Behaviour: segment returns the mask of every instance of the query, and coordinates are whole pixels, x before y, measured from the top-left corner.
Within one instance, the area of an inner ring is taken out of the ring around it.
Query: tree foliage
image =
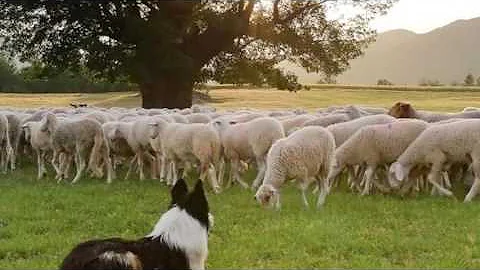
[[[475,80],[474,76],[470,73],[468,74],[467,74],[464,80],[464,84],[467,86],[471,86],[475,85]]]
[[[206,79],[206,75],[216,78],[228,75],[233,68],[245,67],[245,79],[258,83],[268,77],[264,69],[275,70],[274,65],[284,60],[292,61],[313,72],[319,72],[329,76],[338,74],[348,68],[348,61],[362,54],[362,50],[374,39],[375,32],[368,28],[369,21],[386,10],[396,0],[280,0],[266,1],[250,0],[148,1],[144,0],[130,1],[113,1],[1,0],[0,5],[0,34],[4,39],[3,48],[13,54],[19,54],[22,59],[40,59],[48,65],[60,70],[68,69],[77,70],[83,65],[99,74],[112,78],[123,75],[140,85],[145,107],[166,106],[188,106],[191,101],[191,91],[194,83]],[[353,5],[357,12],[352,16],[343,18],[333,17],[329,11]]]

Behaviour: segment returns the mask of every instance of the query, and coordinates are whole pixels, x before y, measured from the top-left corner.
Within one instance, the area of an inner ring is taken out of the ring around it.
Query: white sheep
[[[211,117],[204,113],[191,113],[193,114],[189,114],[185,115],[186,119],[190,122],[188,123],[208,123],[212,120]]]
[[[107,151],[102,151],[102,147],[106,145],[102,128],[99,122],[95,120],[78,118],[72,120],[58,121],[54,114],[48,113],[42,121],[41,131],[50,133],[53,152],[52,164],[57,172],[57,179],[60,181],[67,176],[72,159],[74,159],[77,171],[72,183],[77,183],[86,167],[86,156],[89,155],[88,169],[95,173],[99,174],[99,163],[102,153],[105,154],[104,159],[110,167],[108,155]],[[56,164],[56,160],[62,152],[65,156],[58,167]],[[111,174],[106,177],[111,180]],[[107,170],[109,173],[111,170]]]
[[[45,165],[46,154],[52,150],[52,146],[50,138],[50,134],[46,132],[41,130],[43,123],[41,122],[27,122],[22,125],[22,128],[25,134],[25,137],[35,152],[37,157],[37,179],[41,179],[47,172]]]
[[[343,113],[333,113],[335,114],[324,115],[326,116],[321,116],[312,120],[307,121],[303,123],[303,126],[319,126],[326,127],[333,124],[345,122],[351,120],[349,116],[347,114]]]
[[[285,131],[285,132],[289,132],[290,130],[294,128],[303,126],[304,123],[308,121],[310,121],[316,118],[316,117],[307,114],[304,114],[300,115],[281,120],[281,122]]]
[[[177,178],[177,170],[176,166],[182,162],[200,163],[200,180],[205,181],[207,174],[208,174],[211,185],[215,193],[219,193],[221,189],[217,181],[216,168],[220,158],[221,144],[219,136],[215,128],[209,124],[195,123],[193,124],[169,123],[162,133],[163,137],[162,141],[163,153],[170,166],[166,182],[173,185]]]
[[[257,165],[258,169],[257,175],[253,183],[252,187],[257,188],[263,178],[265,171],[266,156],[272,144],[277,140],[285,136],[283,127],[279,121],[270,117],[263,117],[254,119],[244,123],[237,123],[233,120],[223,119],[219,119],[215,120],[214,124],[219,131],[224,153],[224,157],[231,162],[231,169],[229,175],[228,182],[231,183],[232,179],[239,183],[244,187],[249,187],[240,177],[240,161],[255,161]],[[220,170],[220,174],[223,175],[223,170]]]
[[[134,122],[123,122],[113,121],[102,124],[102,128],[104,133],[109,155],[111,167],[110,166],[111,171],[110,173],[112,179],[116,179],[116,169],[120,158],[126,158],[130,160],[127,174],[125,177],[127,179],[132,169],[133,164],[136,160],[135,153],[132,148],[128,142],[128,138],[132,128]],[[112,181],[108,181],[109,184]]]
[[[357,119],[346,122],[334,124],[327,127],[327,128],[333,135],[335,139],[336,146],[338,147],[344,143],[349,137],[353,135],[356,131],[365,126],[377,124],[383,124],[392,122],[396,120],[394,117],[387,115],[373,115],[361,117]]]
[[[440,192],[448,196],[453,196],[452,192],[442,187],[439,183],[440,176],[443,169],[446,165],[457,162],[464,163],[471,163],[472,169],[475,176],[474,183],[470,189],[464,200],[466,202],[471,201],[476,194],[480,181],[480,119],[466,119],[463,121],[453,122],[440,125],[432,125],[419,135],[390,167],[389,172],[389,181],[392,186],[398,186],[398,184],[408,178],[410,172],[415,166],[422,165],[432,165],[427,180]]]
[[[334,159],[335,141],[331,133],[322,127],[311,126],[298,130],[287,137],[276,141],[272,146],[267,155],[267,167],[264,179],[255,196],[258,201],[263,204],[267,204],[271,201],[275,201],[276,208],[280,209],[280,195],[279,190],[284,181],[290,178],[296,178],[300,184],[302,193],[303,204],[308,208],[308,202],[305,195],[305,191],[314,178],[321,189],[316,206],[321,208],[329,191],[328,183],[325,178],[328,174],[330,166]]]
[[[2,113],[1,115],[0,113],[0,169],[5,173],[7,172],[8,164],[8,162],[13,151],[11,145],[9,133],[9,127],[7,115]]]
[[[368,194],[372,182],[376,171],[379,167],[394,162],[404,151],[418,136],[422,132],[427,128],[428,124],[424,121],[411,119],[384,124],[372,125],[364,127],[359,130],[340,146],[335,150],[335,161],[332,165],[327,179],[331,186],[333,180],[341,173],[346,166],[366,165],[365,178],[365,184],[362,195]],[[378,183],[377,186],[381,187]]]

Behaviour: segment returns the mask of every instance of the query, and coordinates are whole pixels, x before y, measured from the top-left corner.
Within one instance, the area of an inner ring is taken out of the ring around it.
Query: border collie
[[[208,231],[213,222],[201,180],[198,180],[193,191],[189,194],[187,185],[183,179],[178,179],[171,191],[171,200],[170,209],[160,217],[152,232],[141,239],[132,241],[116,238],[97,240],[91,240],[78,245],[67,255],[59,269],[128,269],[132,270],[147,269],[204,269],[208,253]]]

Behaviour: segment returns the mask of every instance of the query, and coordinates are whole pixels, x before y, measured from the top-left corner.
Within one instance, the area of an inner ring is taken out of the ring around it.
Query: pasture
[[[457,201],[442,197],[432,197],[426,194],[403,198],[391,195],[371,195],[362,197],[352,193],[342,186],[333,190],[328,197],[324,209],[315,210],[316,196],[309,194],[310,209],[303,209],[299,190],[290,182],[282,190],[282,209],[278,212],[262,209],[253,199],[254,192],[235,186],[218,195],[209,192],[209,203],[216,220],[209,239],[209,255],[207,264],[209,268],[337,268],[480,268],[480,199],[468,204],[461,203],[464,193],[463,187],[456,186]],[[0,268],[55,268],[75,244],[88,239],[117,236],[132,239],[148,234],[159,217],[166,209],[169,198],[167,188],[156,180],[139,181],[136,176],[128,180],[122,180],[123,174],[109,186],[103,180],[83,178],[75,186],[65,183],[57,184],[53,177],[52,167],[48,167],[49,174],[46,179],[36,181],[36,169],[31,160],[23,159],[15,171],[2,176],[0,183]],[[302,107],[311,110],[332,105],[357,104],[388,107],[398,100],[408,100],[418,108],[436,111],[455,111],[467,106],[480,106],[480,92],[430,91],[404,91],[337,89],[312,90],[293,93],[268,90],[240,90],[220,89],[210,91],[212,105],[219,109],[249,107],[273,109]],[[140,105],[140,98],[134,93],[108,93],[104,94],[0,94],[0,106],[33,107],[48,107],[65,106],[72,102],[85,102],[91,105],[132,107]],[[250,183],[255,174],[251,170],[247,176]],[[191,175],[189,181],[192,186],[195,176]]]

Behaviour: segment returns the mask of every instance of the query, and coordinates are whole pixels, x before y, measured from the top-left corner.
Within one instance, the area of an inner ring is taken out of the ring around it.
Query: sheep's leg
[[[72,184],[76,183],[80,178],[82,175],[82,174],[86,167],[86,161],[84,156],[83,153],[77,153],[79,154],[75,156],[77,157],[76,162],[77,171],[75,176],[71,183]]]
[[[0,159],[0,166],[3,174],[6,174],[7,172],[7,151],[2,145],[0,152],[1,150]]]
[[[445,185],[448,189],[451,189],[452,187],[449,175],[447,171],[443,171],[442,174]]]
[[[58,172],[56,177],[57,181],[57,183],[59,183],[66,178],[65,176],[65,172],[68,160],[66,159],[68,159],[65,153],[61,153],[59,156],[59,172]],[[70,157],[69,155],[68,157]]]
[[[140,149],[137,153],[137,162],[139,173],[139,178],[142,182],[145,178],[144,171],[144,154]]]
[[[214,193],[219,194],[221,191],[221,189],[217,181],[216,174],[216,172],[214,164],[210,163],[208,167],[208,173],[210,182],[213,189]]]
[[[236,160],[232,160],[232,168],[234,175],[234,180],[240,184],[243,188],[247,189],[250,186],[242,180],[240,174],[239,170],[240,162],[237,158]]]
[[[148,157],[150,162],[151,176],[152,179],[157,179],[157,173],[156,158],[147,151],[145,151],[145,155]]]
[[[60,170],[58,166],[56,165],[59,154],[59,152],[55,150],[54,149],[52,158],[51,163],[54,168],[57,175],[58,175]]]
[[[168,163],[168,169],[167,173],[166,180],[167,185],[170,185],[171,182],[173,177],[172,162],[172,160],[169,160]]]
[[[473,156],[472,159],[472,167],[474,174],[474,182],[471,187],[467,195],[465,196],[464,201],[465,202],[469,202],[474,198],[478,191],[478,189],[480,185],[480,163],[478,159]]]
[[[376,169],[376,166],[374,165],[368,165],[368,167],[366,171],[365,172],[364,177],[365,185],[363,190],[361,194],[362,196],[364,195],[368,195],[370,191],[373,177]]]
[[[165,155],[163,154],[162,153],[161,160],[161,165],[160,180],[162,181],[166,181],[166,168],[167,160]]]
[[[13,148],[12,147],[10,158],[10,168],[13,172],[16,168],[16,161],[17,151],[17,147]]]
[[[225,172],[225,162],[224,158],[221,158],[221,161],[220,159],[219,164],[218,177],[217,177],[219,185],[221,185],[223,184],[223,180]]]
[[[191,162],[187,161],[183,162],[184,166],[183,167],[182,174],[182,178],[186,178],[187,177],[189,172],[193,169],[193,166]]]
[[[66,162],[64,153],[59,153],[58,156],[58,171],[56,175],[57,183],[61,182],[64,178],[64,174],[63,174],[66,163],[64,162]]]
[[[316,176],[316,180],[318,189],[320,189],[320,193],[318,197],[317,206],[317,208],[321,208],[324,204],[330,188],[327,179],[322,179],[322,177],[318,176]]]
[[[278,212],[281,208],[280,198],[280,194],[277,190],[277,192],[275,196],[275,200],[274,205],[275,203],[275,208]]]
[[[173,178],[171,180],[171,185],[175,185],[174,184],[178,179],[177,162],[178,161],[172,161],[171,165],[172,167],[172,172]]]
[[[65,161],[65,169],[63,170],[64,172],[64,179],[67,179],[69,177],[70,173],[70,171],[72,163],[72,155],[66,155],[66,153],[64,157]]]
[[[253,190],[254,189],[257,189],[260,185],[265,175],[266,168],[265,163],[266,163],[265,158],[266,157],[260,157],[256,159],[257,167],[258,172],[256,177],[252,185]]]
[[[109,151],[105,151],[104,154],[104,159],[106,164],[107,176],[107,182],[109,185],[112,181],[112,177],[113,179],[115,176],[112,163],[112,160],[110,156]]]
[[[164,161],[163,155],[160,152],[156,151],[155,154],[156,159],[157,167],[160,171],[159,174],[159,178],[160,182],[163,182],[164,180],[164,170],[165,168],[163,167]]]
[[[438,191],[447,196],[452,197],[453,195],[453,193],[451,191],[444,188],[437,182],[440,177],[441,171],[441,166],[438,166],[437,164],[433,164],[430,172],[427,178],[428,182],[430,182],[434,187],[438,189]]]
[[[134,167],[135,163],[135,162],[137,159],[137,154],[135,154],[134,157],[133,156],[129,162],[129,165],[127,171],[127,172],[124,179],[127,180],[129,178],[131,173]]]
[[[42,157],[43,159],[42,152],[43,151],[39,150],[40,149],[36,150],[37,160],[37,179],[41,179],[42,178],[44,174],[43,170]]]
[[[226,188],[230,188],[232,186],[233,182],[234,174],[233,163],[230,163],[230,167],[228,173],[227,181],[226,186]]]
[[[308,187],[308,184],[306,184],[308,180],[308,178],[304,178],[301,185],[300,186],[301,190],[301,194],[304,207],[307,209],[309,208],[309,205],[308,200],[306,196],[306,191]]]

